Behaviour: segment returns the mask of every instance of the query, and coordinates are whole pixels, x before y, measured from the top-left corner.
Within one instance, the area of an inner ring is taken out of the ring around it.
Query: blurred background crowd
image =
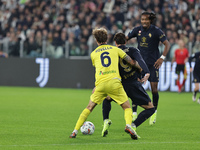
[[[167,56],[167,60],[171,60],[175,51],[178,47],[177,41],[179,38],[183,39],[190,55],[200,50],[200,0],[120,0],[1,0],[0,3],[0,55],[3,53],[8,55],[8,57],[37,57],[60,58],[67,58],[71,56],[78,56],[81,58],[88,57],[93,49],[97,46],[91,34],[93,28],[103,26],[107,28],[109,33],[109,37],[108,44],[113,44],[113,37],[115,33],[122,32],[126,34],[134,27],[140,25],[140,16],[143,11],[152,11],[156,13],[157,19],[154,24],[163,30],[167,37],[171,45],[170,50]],[[132,46],[137,47],[137,43],[136,39],[132,39],[128,42],[128,46]],[[160,45],[160,51],[163,51],[162,43]]]

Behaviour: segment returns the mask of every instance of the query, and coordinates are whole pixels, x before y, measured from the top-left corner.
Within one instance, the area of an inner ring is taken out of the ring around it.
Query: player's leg
[[[183,81],[181,85],[181,91],[183,91],[184,86],[187,79],[187,70],[185,65],[184,64],[183,73],[184,77]]]
[[[75,138],[78,133],[78,131],[82,125],[86,120],[89,115],[97,104],[93,102],[90,100],[88,106],[84,109],[80,115],[73,131],[71,135],[70,134],[70,138]]]
[[[112,100],[108,95],[104,100],[102,104],[102,108],[103,120],[109,119],[109,114],[111,110],[111,102]]]
[[[155,110],[154,114],[150,117],[149,124],[151,125],[155,124],[157,115],[157,110],[158,106],[159,96],[157,86],[158,88],[158,82],[150,82],[151,86],[152,95],[153,99],[153,104],[155,108]]]
[[[200,89],[199,84],[199,80],[197,84],[196,82],[197,86],[196,84],[197,91],[199,91],[199,87]],[[197,102],[200,104],[200,95],[199,98]]]
[[[111,108],[111,103],[112,99],[108,96],[104,99],[102,106],[102,111],[104,124],[103,125],[102,136],[104,137],[108,134],[108,130],[110,126],[112,123],[113,122],[109,119],[109,115]]]
[[[104,90],[104,84],[102,83],[98,85],[95,89],[90,97],[90,100],[87,106],[82,112],[79,117],[74,129],[74,130],[70,136],[70,138],[75,138],[78,132],[78,131],[89,115],[95,107],[96,105],[101,103],[106,96],[106,94]]]
[[[139,113],[139,114],[137,118],[132,124],[132,126],[138,127],[140,125],[151,116],[152,116],[153,113],[154,115],[155,109],[151,101],[147,104],[149,105],[141,105],[141,107],[144,107],[142,108],[146,109]]]
[[[177,74],[177,78],[176,82],[178,87],[178,91],[180,94],[181,90],[181,86],[180,79],[180,74],[181,73]]]
[[[193,82],[195,85],[195,87],[193,93],[192,99],[195,103],[196,100],[196,97],[200,87],[199,88],[200,79],[200,75],[199,70],[193,70]],[[199,99],[196,101],[199,102],[200,100],[200,96]]]
[[[137,135],[136,131],[136,127],[135,129],[132,125],[131,127],[132,117],[132,111],[130,107],[129,101],[127,100],[126,102],[121,105],[121,106],[124,110],[124,117],[126,122],[125,133],[126,131],[129,135],[130,133],[131,138],[135,140],[138,140],[136,139],[141,138]]]
[[[148,94],[147,93],[140,82],[136,81],[134,82],[131,83],[133,84],[123,84],[124,88],[127,93],[128,97],[133,101],[131,102],[142,107],[146,109],[139,113],[139,114],[136,120],[134,122],[133,120],[132,126],[137,127],[141,124],[152,115],[155,111],[155,109]],[[135,94],[136,93],[138,94]]]
[[[178,65],[177,63],[176,70],[175,71],[178,77],[177,78],[176,83],[178,87],[178,92],[180,93],[181,92],[181,88],[180,77],[181,65]]]
[[[132,105],[133,116],[132,121],[134,121],[137,117],[137,104],[136,106],[133,102]]]
[[[131,125],[132,121],[132,111],[126,92],[125,93],[124,89],[120,80],[114,79],[109,83],[107,84],[110,84],[109,89],[107,94],[119,104],[123,108],[124,112],[124,116],[126,124],[125,131],[126,132],[130,134],[132,139],[138,139],[138,136],[134,129]]]
[[[195,103],[196,100],[196,96],[199,90],[199,83],[195,83],[195,86],[193,94],[192,99]]]

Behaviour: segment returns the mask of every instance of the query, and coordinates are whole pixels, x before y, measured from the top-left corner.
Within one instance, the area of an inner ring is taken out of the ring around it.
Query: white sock
[[[133,112],[133,115],[137,115],[137,112]]]
[[[78,134],[78,130],[74,129],[73,133],[74,131],[77,135]]]

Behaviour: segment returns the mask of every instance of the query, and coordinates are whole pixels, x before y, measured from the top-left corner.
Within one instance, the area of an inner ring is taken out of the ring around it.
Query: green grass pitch
[[[124,114],[122,108],[115,103],[112,103],[112,108],[110,116],[112,123],[107,137],[101,137],[102,124],[103,124],[102,118],[101,105],[97,106],[90,115],[87,120],[93,122],[95,126],[95,131],[93,135],[82,135],[80,131],[76,139],[70,139],[69,137],[81,112],[85,108],[88,103],[92,89],[65,89],[47,88],[13,87],[0,87],[0,150],[39,150],[88,150],[112,150],[131,150],[135,149],[140,150],[189,150],[187,149],[195,150],[200,149],[200,105],[196,102],[191,101],[192,93],[182,93],[180,94],[172,92],[160,92],[160,99],[159,103],[157,121],[155,125],[149,126],[147,119],[141,126],[137,128],[137,132],[142,138],[138,140],[132,140],[128,134],[124,132],[125,123],[124,118]],[[138,109],[140,112],[142,109]]]

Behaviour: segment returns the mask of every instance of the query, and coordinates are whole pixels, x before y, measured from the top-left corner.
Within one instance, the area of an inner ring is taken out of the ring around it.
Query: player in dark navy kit
[[[151,125],[156,122],[157,111],[159,96],[158,91],[159,73],[159,69],[161,66],[169,50],[170,46],[169,42],[166,37],[162,30],[152,24],[156,18],[156,16],[154,13],[146,12],[146,11],[142,13],[141,18],[141,26],[136,27],[132,29],[129,33],[127,37],[127,41],[128,40],[136,36],[138,44],[138,48],[140,52],[150,71],[150,76],[148,80],[150,81],[151,89],[153,98],[153,103],[156,109],[155,113],[151,116],[149,124]],[[159,44],[161,41],[164,45],[164,50],[162,55],[160,57],[160,53],[158,48]],[[136,114],[137,107],[136,105],[134,108],[133,106],[133,116],[135,112]]]
[[[143,87],[141,82],[145,82],[147,81],[149,76],[150,76],[149,71],[149,70],[140,53],[138,49],[131,47],[127,47],[125,46],[126,42],[126,38],[124,34],[122,33],[117,33],[114,37],[114,39],[116,46],[120,48],[125,52],[134,60],[136,60],[143,70],[145,74],[144,78],[142,78],[140,83],[138,80],[138,75],[140,75],[140,73],[137,68],[135,68],[129,65],[124,61],[121,58],[119,62],[119,67],[120,75],[122,79],[122,84],[124,88],[124,89],[128,96],[132,101],[133,104],[135,104],[139,105],[145,109],[139,114],[137,118],[132,124],[132,126],[136,129],[140,125],[147,119],[155,112],[155,109],[152,102],[150,98]],[[109,113],[111,109],[111,102],[112,100],[107,97],[103,102],[103,112],[104,126],[102,132],[102,136],[106,136],[108,133],[108,129],[111,123],[111,121],[109,118]]]
[[[195,84],[195,86],[192,98],[195,103],[196,99],[196,96],[198,91],[199,91],[200,75],[200,52],[198,52],[193,54],[191,55],[193,56],[189,57],[190,71],[191,72],[193,71],[193,81]],[[195,65],[193,70],[192,68],[191,63],[192,59],[195,59]],[[199,99],[197,101],[200,105],[200,96]]]

